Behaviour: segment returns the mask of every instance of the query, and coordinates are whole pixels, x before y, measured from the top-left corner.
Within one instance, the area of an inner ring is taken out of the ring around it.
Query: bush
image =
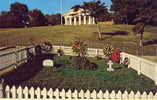
[[[89,61],[86,57],[82,57],[78,56],[76,57],[71,57],[71,62],[72,66],[73,66],[78,69],[92,70],[96,70],[98,66],[96,66],[98,65],[94,63]]]
[[[37,45],[35,48],[35,52],[37,56],[41,55],[42,54],[42,50],[40,45]]]
[[[64,55],[64,53],[62,49],[60,47],[57,51],[58,55],[60,56]]]
[[[74,51],[77,55],[78,53],[78,56],[82,56],[82,57],[86,55],[87,49],[87,45],[83,42],[85,41],[82,41],[80,39],[76,40],[73,44],[72,47],[73,53]]]
[[[52,44],[49,42],[45,42],[41,45],[42,51],[43,51],[47,53],[52,51]]]

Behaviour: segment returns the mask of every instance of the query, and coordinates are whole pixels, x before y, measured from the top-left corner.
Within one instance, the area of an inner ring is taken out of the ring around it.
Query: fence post
[[[156,48],[156,59],[157,57],[157,46]]]
[[[155,79],[155,85],[157,85],[157,64],[155,67],[155,77],[154,75]]]
[[[99,54],[99,49],[96,49],[96,56],[100,55]]]
[[[141,75],[141,58],[137,58],[139,59],[139,66],[138,71],[138,75]]]
[[[1,79],[0,88],[0,98],[3,98],[4,96],[3,87],[4,79]]]
[[[18,55],[17,51],[13,52],[15,53],[15,70],[17,67],[18,59]]]

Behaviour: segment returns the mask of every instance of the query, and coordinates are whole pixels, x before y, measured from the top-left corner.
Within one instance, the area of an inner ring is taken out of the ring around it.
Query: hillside
[[[84,40],[88,45],[90,47],[96,47],[103,48],[104,44],[109,43],[111,43],[114,47],[115,48],[120,48],[124,51],[129,53],[136,54],[137,48],[136,50],[138,38],[132,32],[132,25],[101,25],[101,31],[106,33],[108,34],[103,35],[103,40],[100,41],[98,40],[97,31],[96,25],[87,25],[85,26],[51,26],[43,27],[23,28],[18,28],[4,29],[0,29],[0,46],[9,45],[32,45],[32,42],[36,44],[45,41],[49,41],[53,43],[53,44],[62,45],[71,45],[71,44],[75,39],[75,37],[79,37]],[[150,42],[151,44],[153,43],[149,41],[155,41],[157,40],[157,27],[152,27],[150,26],[146,28],[144,35],[144,42]],[[144,47],[144,54],[147,55],[155,55],[155,45],[149,45],[148,45]],[[129,33],[127,34],[120,34],[108,35],[112,32],[118,32],[121,31],[126,31],[123,33]]]

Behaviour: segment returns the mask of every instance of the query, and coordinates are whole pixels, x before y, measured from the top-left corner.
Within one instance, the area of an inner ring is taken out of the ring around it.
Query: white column
[[[69,17],[69,21],[70,23],[68,24],[72,25],[72,17]]]
[[[95,24],[95,18],[93,16],[92,23],[93,24]]]
[[[79,25],[81,25],[81,15],[79,15]]]
[[[67,17],[64,17],[65,21],[65,25],[68,25],[67,21]]]
[[[91,24],[92,22],[91,16],[87,17],[90,18],[88,20],[88,24]]]
[[[84,15],[84,24],[86,24],[86,15]]]
[[[66,17],[67,22],[66,22],[68,26],[69,24],[69,17]]]
[[[77,25],[77,19],[78,18],[74,17],[74,25]]]

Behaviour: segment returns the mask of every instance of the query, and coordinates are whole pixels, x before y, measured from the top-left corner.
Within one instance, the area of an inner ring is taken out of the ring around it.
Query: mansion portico
[[[82,25],[91,24],[95,24],[95,18],[89,15],[91,14],[88,13],[84,13],[84,10],[82,9],[77,10],[79,11],[74,11],[72,8],[68,13],[64,14],[65,24],[66,25]]]

